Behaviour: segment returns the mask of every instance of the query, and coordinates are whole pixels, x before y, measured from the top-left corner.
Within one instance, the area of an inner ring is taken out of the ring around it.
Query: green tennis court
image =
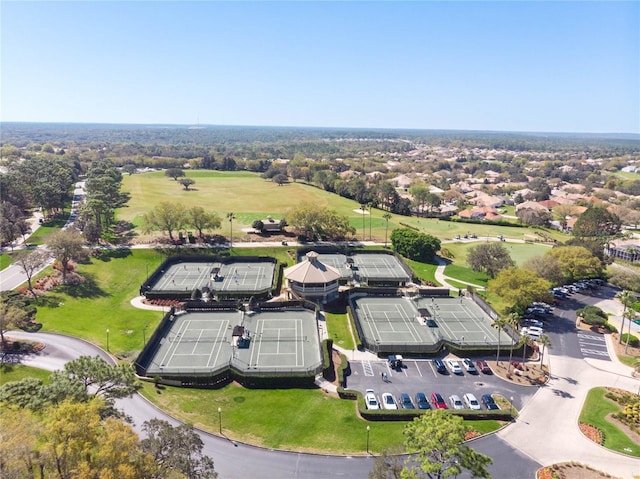
[[[162,337],[158,339],[146,375],[194,376],[218,373],[232,367],[241,371],[252,372],[298,373],[313,370],[321,366],[321,349],[315,314],[308,310],[302,308],[284,311],[266,311],[250,314],[240,311],[189,311],[174,314],[171,326]]]
[[[397,257],[391,254],[378,253],[364,254],[355,253],[347,256],[347,255],[336,253],[326,253],[318,252],[318,260],[322,263],[336,268],[341,273],[341,280],[348,281],[356,279],[360,282],[369,283],[394,283],[402,285],[411,280],[412,275],[408,267],[401,262]]]
[[[497,347],[499,339],[502,345],[511,340],[505,332],[500,332],[491,326],[493,320],[472,300],[466,297],[455,298],[451,297],[376,297],[367,296],[351,299],[351,306],[365,346],[376,352],[388,351],[405,352],[433,352],[439,350],[446,342],[461,348],[482,349]]]
[[[249,293],[265,291],[271,288],[276,270],[276,263],[271,260],[246,262],[241,261],[225,262],[184,261],[166,266],[161,270],[157,280],[149,288],[149,292],[182,292],[197,289],[201,290],[206,287],[213,293],[233,293],[244,292]]]

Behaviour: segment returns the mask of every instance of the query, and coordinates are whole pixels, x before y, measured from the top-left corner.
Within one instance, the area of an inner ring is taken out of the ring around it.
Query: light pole
[[[109,346],[109,335],[110,331],[107,327],[106,332],[107,338],[106,347],[106,348],[108,352],[110,351]]]
[[[222,431],[221,416],[222,411],[221,407],[218,407],[219,425],[219,431],[220,435],[222,435]]]
[[[362,203],[361,202],[360,207],[362,213],[363,229],[363,243],[366,239],[366,235],[365,224],[366,226],[365,220],[365,216],[366,204]]]
[[[367,455],[369,452],[369,443],[370,427],[368,424],[366,428],[367,433],[366,448]]]
[[[147,325],[146,325],[142,327],[143,337],[143,347],[146,346],[146,331]]]
[[[513,404],[514,398],[512,395],[510,398],[510,414],[513,418]]]

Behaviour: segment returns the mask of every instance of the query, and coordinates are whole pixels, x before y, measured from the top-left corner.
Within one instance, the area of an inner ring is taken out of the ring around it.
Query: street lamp
[[[513,418],[513,404],[514,398],[512,395],[510,398],[510,414]]]
[[[219,432],[221,436],[222,434],[221,415],[222,410],[221,407],[218,407],[219,425]]]
[[[366,448],[367,455],[369,452],[369,443],[370,427],[368,424],[366,428],[367,433]]]
[[[107,340],[106,344],[106,348],[109,353],[109,336],[110,330],[108,329],[106,329]]]

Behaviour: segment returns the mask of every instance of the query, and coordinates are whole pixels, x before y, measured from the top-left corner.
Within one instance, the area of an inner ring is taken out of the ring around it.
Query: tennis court
[[[323,263],[337,269],[341,275],[341,280],[346,281],[350,281],[355,279],[360,282],[369,283],[391,283],[402,285],[411,280],[411,274],[407,267],[394,255],[381,253],[361,254],[356,253],[348,256],[343,254],[335,253],[318,253],[318,260]]]
[[[481,349],[497,347],[499,331],[491,326],[493,320],[476,304],[471,299],[464,297],[457,298],[449,297],[367,297],[352,298],[351,303],[364,344],[373,351],[420,352],[433,352],[439,350],[447,342],[462,348],[477,348]],[[500,340],[503,345],[511,340],[505,332],[501,332]]]
[[[249,315],[241,311],[190,311],[175,314],[170,328],[157,342],[153,356],[147,369],[147,375],[189,376],[218,373],[232,367],[241,371],[302,372],[314,369],[321,365],[321,354],[319,336],[314,312],[303,309],[286,311],[267,311]]]
[[[206,287],[213,293],[233,293],[244,292],[248,293],[265,291],[271,288],[276,268],[276,262],[266,260],[249,262],[238,261],[228,262],[205,262],[197,261],[193,262],[185,261],[163,266],[154,284],[148,289],[152,292],[169,292],[201,290]]]

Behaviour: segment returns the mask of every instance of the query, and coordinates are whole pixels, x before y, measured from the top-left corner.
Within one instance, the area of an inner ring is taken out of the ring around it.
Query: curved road
[[[269,450],[231,441],[224,438],[200,431],[204,444],[204,453],[213,458],[216,470],[225,479],[255,476],[268,479],[292,478],[311,479],[331,477],[367,478],[373,466],[374,457],[370,456],[332,456]],[[9,332],[10,336],[19,339],[27,339],[44,343],[47,347],[39,353],[23,357],[21,363],[27,365],[48,370],[62,369],[65,363],[82,355],[100,356],[111,363],[116,363],[106,352],[91,344],[75,338],[51,333],[39,333]],[[494,463],[489,470],[495,478],[508,477],[514,479],[531,478],[539,465],[495,435],[474,441],[471,445],[477,450],[494,458]],[[152,418],[164,419],[175,425],[180,423],[150,403],[137,393],[131,398],[119,400],[116,404],[129,416],[134,418],[136,430],[141,433],[140,427],[143,422]]]

